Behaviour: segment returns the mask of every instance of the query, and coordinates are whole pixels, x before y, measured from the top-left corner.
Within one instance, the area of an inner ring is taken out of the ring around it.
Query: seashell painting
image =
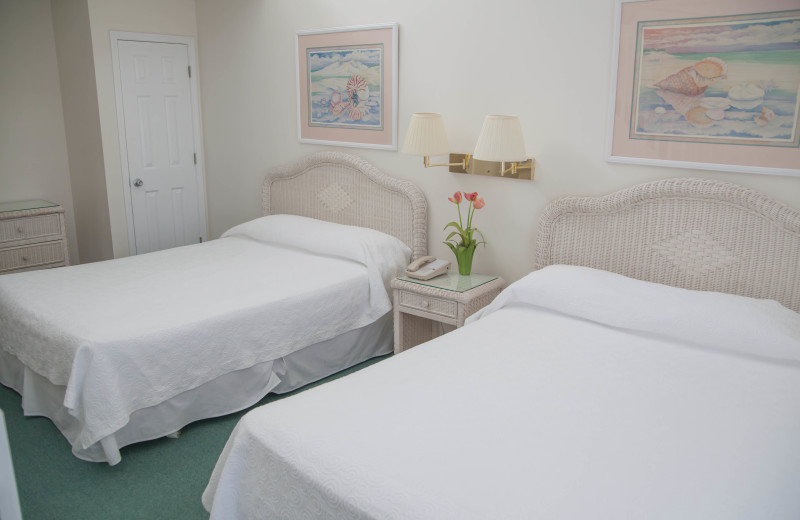
[[[308,71],[309,85],[309,124],[316,126],[333,126],[341,128],[383,128],[383,108],[381,95],[382,79],[382,55],[380,49],[367,46],[332,50],[322,48],[308,51],[307,62],[311,65]]]
[[[299,142],[341,146],[350,146],[389,150],[398,150],[398,123],[401,115],[398,110],[399,73],[398,22],[297,31],[295,43],[298,136]],[[275,69],[269,71],[273,74],[278,74]]]
[[[622,0],[618,3],[615,48],[612,63],[612,103],[609,109],[607,159],[613,162],[693,168],[800,176],[800,0],[762,0],[758,2],[700,2],[696,0],[652,1],[639,2]]]
[[[633,146],[641,140],[667,141],[694,143],[796,148],[800,152],[800,21],[800,5],[788,10],[743,14],[724,14],[724,21],[718,16],[687,18],[639,18],[636,32],[625,38],[627,55],[635,58],[618,65],[618,78],[627,78],[617,90],[617,103],[630,103],[629,118],[624,111],[614,117],[615,133],[625,128],[628,134],[623,146]],[[677,8],[670,12],[681,14]]]

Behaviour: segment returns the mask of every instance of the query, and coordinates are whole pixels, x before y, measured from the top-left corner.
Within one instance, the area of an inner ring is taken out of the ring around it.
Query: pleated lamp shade
[[[527,160],[527,156],[520,122],[517,116],[491,115],[486,115],[473,155],[476,160],[499,162],[522,162]]]
[[[411,118],[402,150],[403,153],[413,155],[426,156],[445,155],[449,153],[449,146],[441,114],[435,113],[414,113]]]

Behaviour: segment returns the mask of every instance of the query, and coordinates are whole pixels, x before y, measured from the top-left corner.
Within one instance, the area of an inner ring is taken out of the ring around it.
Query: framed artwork
[[[617,0],[616,22],[607,150],[607,161],[615,162],[768,174],[800,176],[800,11],[797,0],[703,0]]]
[[[298,88],[298,136],[300,142],[344,146],[393,150],[397,149],[398,34],[397,23],[388,23],[297,32],[296,45]]]

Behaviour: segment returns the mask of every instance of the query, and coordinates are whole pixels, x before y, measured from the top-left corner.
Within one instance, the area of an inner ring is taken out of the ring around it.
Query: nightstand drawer
[[[64,248],[61,240],[33,245],[13,248],[4,250],[0,250],[0,271],[5,271],[30,267],[47,264],[64,262]]]
[[[33,238],[51,235],[59,235],[61,231],[60,219],[58,214],[43,215],[5,220],[0,221],[0,242],[6,242]]]
[[[452,318],[456,318],[457,314],[457,308],[458,304],[455,302],[421,295],[407,291],[399,290],[399,304],[408,307],[440,315]]]

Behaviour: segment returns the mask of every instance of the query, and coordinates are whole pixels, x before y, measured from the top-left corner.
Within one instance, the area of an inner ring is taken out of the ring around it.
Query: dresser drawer
[[[58,214],[49,214],[36,216],[5,220],[0,220],[0,243],[46,236],[51,235],[59,235],[61,232],[61,226],[60,219]]]
[[[55,241],[0,250],[0,272],[10,270],[26,268],[48,264],[61,263],[65,261],[64,252],[64,247],[62,241]]]
[[[421,295],[403,290],[399,290],[399,304],[408,307],[452,318],[456,318],[457,314],[457,303],[455,302]]]

